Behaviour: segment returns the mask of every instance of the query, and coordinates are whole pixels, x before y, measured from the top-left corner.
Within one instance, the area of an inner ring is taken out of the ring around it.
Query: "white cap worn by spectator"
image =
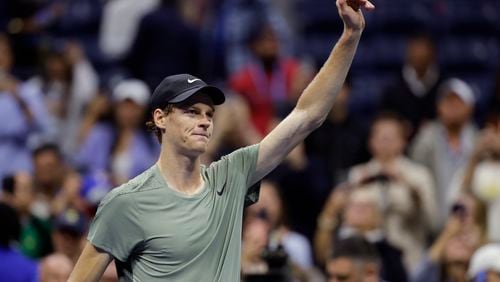
[[[469,84],[462,80],[457,78],[452,78],[447,80],[442,83],[438,90],[438,99],[441,99],[450,94],[454,94],[458,96],[463,101],[468,105],[473,106],[475,102],[475,98],[474,93],[472,89]]]
[[[113,101],[117,102],[122,101],[129,99],[138,104],[144,106],[148,104],[150,97],[150,91],[147,85],[143,81],[135,79],[127,79],[120,82],[114,87],[113,92]]]
[[[469,278],[473,278],[482,272],[491,271],[500,273],[500,244],[496,243],[492,243],[484,246],[478,249],[472,256],[468,271]]]

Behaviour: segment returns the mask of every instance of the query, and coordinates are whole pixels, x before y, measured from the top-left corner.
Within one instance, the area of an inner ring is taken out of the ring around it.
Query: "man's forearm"
[[[345,80],[353,59],[361,36],[361,31],[354,31],[345,29],[343,33],[330,54],[327,60],[313,80],[305,90],[299,99],[296,108],[298,110],[307,111],[307,115],[311,122],[320,124],[326,117],[333,105],[335,98],[339,92]]]

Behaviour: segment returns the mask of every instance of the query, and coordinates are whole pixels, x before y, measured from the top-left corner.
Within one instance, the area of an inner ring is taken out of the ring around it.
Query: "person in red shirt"
[[[255,127],[263,137],[271,130],[270,123],[274,116],[284,113],[294,105],[299,95],[312,78],[313,74],[311,67],[306,67],[298,60],[294,58],[285,58],[280,56],[280,44],[276,34],[269,22],[263,21],[259,21],[255,23],[248,36],[248,45],[250,53],[250,59],[248,63],[230,77],[229,82],[230,88],[239,94],[243,96],[249,105],[251,112],[251,119]]]

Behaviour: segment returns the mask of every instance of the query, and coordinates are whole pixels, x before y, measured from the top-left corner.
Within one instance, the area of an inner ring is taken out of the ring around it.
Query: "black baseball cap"
[[[202,80],[199,78],[189,74],[179,74],[166,77],[156,88],[154,91],[150,101],[150,111],[152,112],[158,108],[163,109],[168,104],[172,104],[179,103],[187,99],[193,95],[201,91],[210,96],[214,104],[217,105],[224,103],[225,99],[224,93],[218,88],[214,86],[208,85]]]

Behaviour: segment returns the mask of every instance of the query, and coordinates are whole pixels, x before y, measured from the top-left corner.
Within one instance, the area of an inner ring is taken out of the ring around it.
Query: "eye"
[[[190,115],[194,115],[198,114],[198,111],[196,109],[192,108],[187,108],[189,109],[185,110],[185,114],[186,113]]]
[[[207,117],[211,119],[213,119],[214,113],[215,112],[207,112]]]

